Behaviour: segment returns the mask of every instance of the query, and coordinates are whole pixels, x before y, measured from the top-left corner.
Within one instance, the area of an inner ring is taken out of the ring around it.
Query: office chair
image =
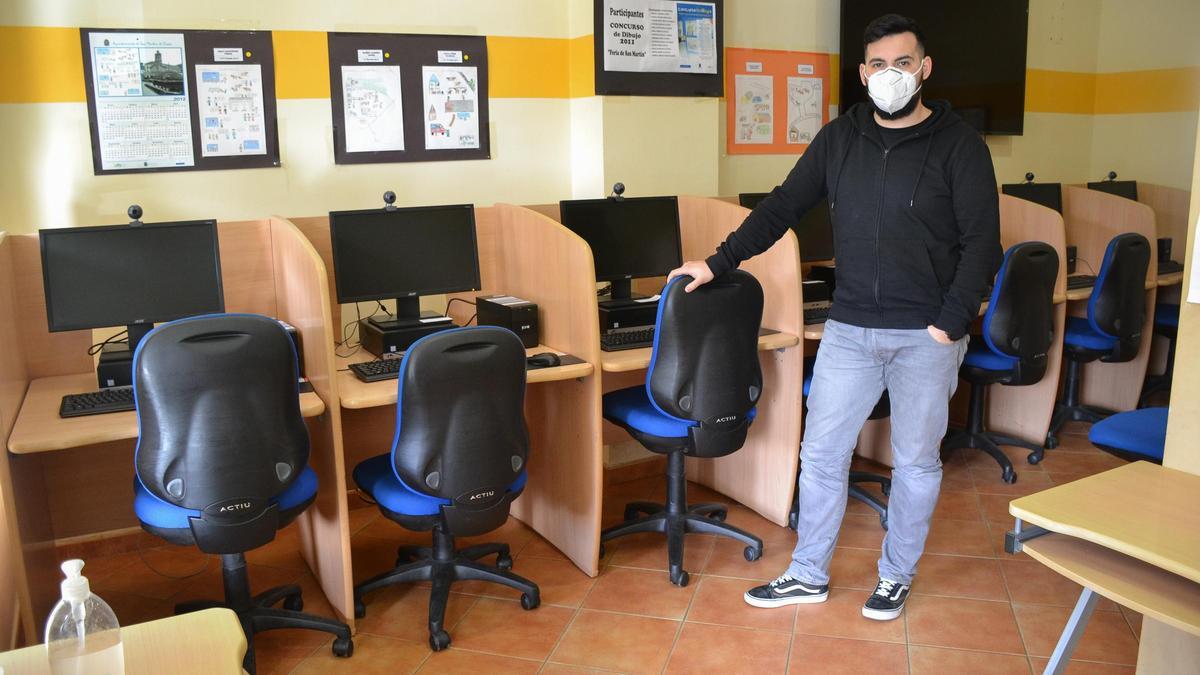
[[[1046,243],[1031,241],[1017,244],[1006,251],[990,296],[988,308],[983,318],[982,335],[972,338],[959,375],[971,385],[966,428],[949,436],[943,443],[943,452],[963,448],[979,449],[993,457],[1001,467],[1003,482],[1014,483],[1017,477],[1011,462],[998,445],[1023,447],[1031,451],[1030,462],[1040,461],[1041,445],[985,430],[985,413],[986,391],[990,385],[1026,386],[1040,382],[1045,373],[1048,362],[1047,353],[1054,337],[1053,293],[1059,273],[1059,259],[1056,251]]]
[[[684,456],[711,458],[732,454],[744,444],[762,389],[762,375],[757,352],[758,334],[763,308],[763,291],[757,280],[747,272],[734,269],[691,293],[683,291],[691,277],[676,277],[663,288],[659,303],[652,356],[645,384],[604,394],[603,417],[625,429],[648,450],[667,455],[667,503],[631,502],[625,506],[625,522],[602,531],[601,543],[638,532],[658,532],[667,535],[670,581],[679,586],[687,586],[690,576],[682,567],[685,534],[691,532],[728,536],[745,544],[744,557],[752,562],[762,556],[762,540],[725,522],[727,507],[716,503],[687,505]]]
[[[1159,375],[1148,375],[1145,380],[1142,392],[1139,399],[1139,407],[1145,407],[1152,396],[1160,391],[1170,391],[1172,382],[1180,306],[1176,304],[1156,304],[1154,319],[1154,332],[1165,337],[1168,341],[1167,361],[1163,373]]]
[[[348,657],[354,652],[349,629],[343,622],[299,612],[303,606],[300,587],[293,585],[277,587],[251,597],[244,552],[263,546],[313,502],[318,489],[316,473],[308,467],[309,439],[299,404],[297,359],[291,338],[275,320],[258,315],[230,314],[188,318],[164,324],[151,331],[137,347],[134,357],[134,394],[139,430],[135,459],[136,466],[134,511],[143,529],[171,543],[196,547],[203,552],[221,556],[225,596],[224,601],[196,601],[177,604],[176,613],[224,606],[236,612],[249,643],[243,666],[250,674],[256,671],[252,636],[263,631],[292,627],[333,633],[333,654]]]
[[[1168,417],[1168,407],[1150,407],[1114,414],[1094,424],[1089,431],[1089,441],[1098,448],[1123,459],[1134,461],[1143,460],[1162,465],[1165,445]]]
[[[887,503],[861,487],[860,484],[869,482],[878,483],[884,496],[890,496],[891,481],[889,477],[869,472],[850,470],[848,480],[848,496],[864,503],[878,514],[882,528],[887,530]],[[878,402],[868,417],[868,421],[890,417],[890,400],[885,389]],[[798,527],[799,504],[798,481],[802,466],[797,467],[797,484],[794,489],[792,503],[788,518],[788,527],[794,530]],[[803,395],[806,401],[811,387],[815,357],[805,358],[804,366]]]
[[[1098,422],[1113,412],[1082,404],[1079,399],[1080,376],[1082,364],[1097,360],[1111,363],[1126,362],[1135,358],[1140,347],[1145,313],[1145,279],[1150,257],[1150,245],[1144,236],[1136,233],[1123,233],[1113,238],[1108,245],[1098,276],[1088,303],[1086,318],[1068,317],[1065,331],[1065,353],[1067,368],[1064,386],[1064,400],[1057,402],[1045,446],[1048,450],[1058,446],[1057,434],[1068,421]],[[1042,458],[1043,452],[1035,451],[1028,459],[1035,465]]]
[[[356,617],[365,616],[364,595],[393,584],[432,581],[429,611],[430,647],[437,652],[451,644],[443,622],[452,581],[479,580],[502,584],[522,592],[521,607],[530,611],[541,603],[538,585],[511,572],[512,560],[507,544],[484,544],[456,550],[454,537],[482,535],[501,526],[508,520],[510,505],[525,486],[529,440],[524,418],[526,352],[519,338],[507,329],[487,326],[452,329],[423,337],[410,346],[400,366],[395,436],[390,451],[357,464],[352,475],[360,490],[377,503],[383,515],[411,531],[432,531],[431,548],[401,546],[396,566],[354,587]],[[496,567],[478,563],[479,558],[496,555]]]

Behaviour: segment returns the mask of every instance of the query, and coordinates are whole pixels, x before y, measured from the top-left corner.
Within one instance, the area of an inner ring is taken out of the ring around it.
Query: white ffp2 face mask
[[[908,72],[895,67],[890,67],[873,74],[868,78],[867,85],[868,93],[875,105],[889,114],[894,113],[904,107],[920,88],[917,83],[915,73]]]

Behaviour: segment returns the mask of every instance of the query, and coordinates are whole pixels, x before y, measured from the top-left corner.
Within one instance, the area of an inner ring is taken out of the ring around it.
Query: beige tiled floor
[[[876,580],[875,563],[883,534],[876,517],[862,504],[851,501],[832,566],[832,591],[827,604],[766,610],[751,608],[740,599],[745,589],[784,571],[795,535],[733,503],[728,519],[764,538],[766,550],[762,561],[747,563],[738,544],[705,536],[688,536],[685,567],[692,573],[690,586],[678,589],[667,580],[665,544],[659,536],[641,535],[610,543],[598,579],[589,578],[538,535],[514,519],[488,539],[509,542],[517,571],[539,583],[544,604],[535,611],[523,612],[513,591],[479,583],[457,584],[446,614],[453,648],[433,655],[427,645],[427,588],[395,587],[368,597],[368,616],[360,621],[353,659],[333,659],[326,635],[280,630],[255,638],[260,673],[537,673],[568,673],[592,670],[643,673],[1010,673],[1040,672],[1077,596],[1078,587],[1024,556],[1009,556],[1001,550],[1010,499],[1122,463],[1092,448],[1077,426],[1039,467],[1026,464],[1023,452],[1012,451],[1020,481],[1010,487],[1001,482],[996,464],[981,454],[958,453],[945,459],[945,480],[927,549],[904,616],[884,624],[862,618],[858,609]],[[112,604],[124,624],[168,615],[176,600],[220,595],[219,563],[187,548],[160,547],[87,560],[94,589]],[[1140,616],[1103,601],[1078,648],[1072,673],[1134,672]],[[249,555],[253,589],[297,581],[304,586],[306,611],[333,613],[296,550],[296,532],[290,527],[272,544]],[[366,506],[351,511],[355,580],[361,580],[391,565],[398,542],[418,539]],[[606,496],[605,525],[615,522],[626,499],[662,499],[663,479],[649,478],[613,486]],[[692,501],[722,499],[704,488],[689,486]]]

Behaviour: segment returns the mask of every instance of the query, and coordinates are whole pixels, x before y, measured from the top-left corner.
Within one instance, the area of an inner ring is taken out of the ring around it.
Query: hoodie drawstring
[[[915,198],[930,152],[932,146],[934,134],[936,134],[936,129],[930,132],[929,137],[917,177],[910,198],[910,207],[914,207]]]

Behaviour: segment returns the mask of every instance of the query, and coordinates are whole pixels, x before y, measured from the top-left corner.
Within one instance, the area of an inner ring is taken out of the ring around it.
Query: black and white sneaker
[[[866,618],[883,621],[895,619],[901,614],[910,589],[909,585],[880,578],[874,592],[867,600],[862,609],[862,615]]]
[[[763,608],[773,608],[796,604],[811,604],[824,602],[828,596],[828,585],[816,586],[800,582],[789,575],[785,574],[766,584],[752,588],[744,594],[744,601],[753,606]]]

